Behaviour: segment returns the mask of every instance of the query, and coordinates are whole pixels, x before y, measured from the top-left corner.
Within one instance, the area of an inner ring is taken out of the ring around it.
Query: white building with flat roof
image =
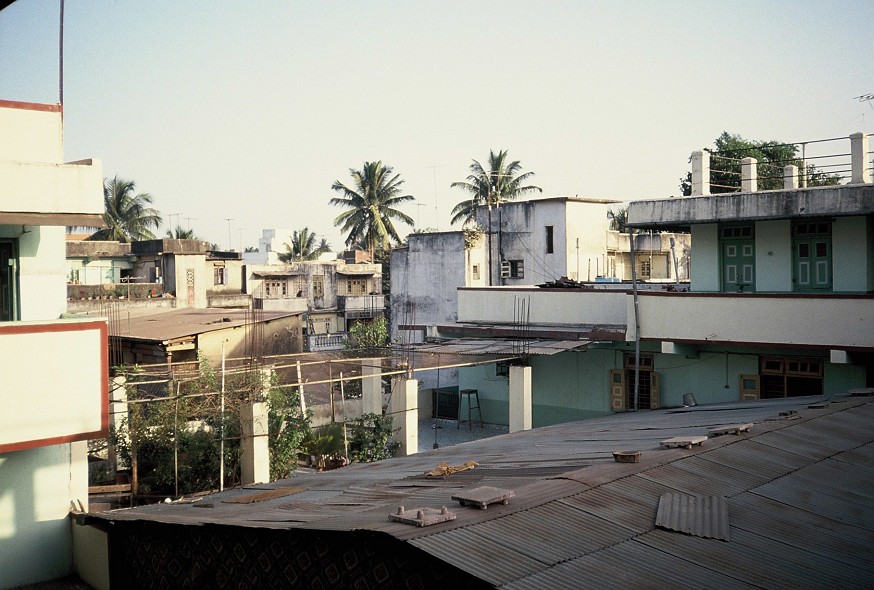
[[[62,113],[61,106],[5,101],[0,101],[0,408],[0,589],[66,576],[73,570],[73,535],[69,514],[72,506],[88,507],[87,440],[108,435],[108,394],[107,325],[105,320],[59,320],[66,308],[65,226],[102,225],[103,199],[103,173],[99,160],[64,163]]]

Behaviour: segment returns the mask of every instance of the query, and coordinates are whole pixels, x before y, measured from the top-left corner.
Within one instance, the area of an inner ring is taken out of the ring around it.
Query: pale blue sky
[[[448,229],[449,210],[465,196],[448,185],[465,177],[471,159],[485,160],[490,149],[509,149],[547,195],[575,195],[626,200],[674,196],[692,150],[708,146],[724,129],[751,138],[797,142],[874,131],[874,105],[852,99],[874,91],[874,64],[871,60],[874,1],[832,2],[652,2],[372,1],[364,2],[67,0],[65,31],[65,158],[102,157],[105,175],[136,180],[139,191],[150,192],[165,217],[175,212],[203,238],[227,246],[229,217],[233,248],[256,244],[262,228],[307,226],[339,249],[343,239],[332,221],[341,210],[328,206],[333,180],[348,181],[348,168],[381,159],[401,174],[416,202],[404,208],[421,225]],[[0,12],[0,99],[57,103],[58,0],[20,0]]]

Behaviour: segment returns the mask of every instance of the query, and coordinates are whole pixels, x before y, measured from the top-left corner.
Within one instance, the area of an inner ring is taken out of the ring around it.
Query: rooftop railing
[[[874,152],[870,148],[870,134],[854,133],[848,137],[832,138],[785,144],[767,143],[757,146],[755,150],[763,155],[761,161],[752,157],[739,157],[750,150],[703,150],[693,152],[691,158],[692,165],[691,196],[738,192],[755,192],[761,190],[789,190],[819,186],[871,183],[874,176]]]

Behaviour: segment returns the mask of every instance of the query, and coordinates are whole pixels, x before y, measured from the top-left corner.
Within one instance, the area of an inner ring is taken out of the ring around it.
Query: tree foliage
[[[400,443],[391,439],[394,430],[392,430],[393,420],[391,416],[369,413],[356,420],[352,428],[349,438],[349,453],[352,461],[366,463],[394,457],[400,447]]]
[[[184,239],[189,240],[194,240],[198,239],[194,233],[194,231],[190,229],[183,229],[177,225],[174,230],[168,229],[165,235],[167,238],[180,240]]]
[[[279,261],[284,262],[316,260],[321,254],[331,250],[330,244],[323,238],[316,246],[316,235],[309,231],[308,227],[305,227],[300,230],[294,230],[290,243],[284,243],[287,252],[278,254]]]
[[[532,185],[525,185],[535,173],[531,172],[521,173],[522,167],[519,161],[509,161],[508,152],[503,150],[496,153],[491,149],[486,168],[479,161],[473,160],[469,168],[470,172],[465,181],[453,182],[450,187],[462,189],[472,197],[457,204],[452,211],[451,224],[462,221],[464,226],[476,222],[476,208],[481,205],[494,205],[520,197],[533,192],[542,192],[542,188]]]
[[[135,194],[135,181],[124,180],[116,176],[111,180],[104,180],[104,212],[102,216],[105,226],[90,236],[88,240],[107,240],[127,242],[156,239],[150,228],[157,228],[163,219],[157,209],[151,208],[152,196],[147,193]]]
[[[140,494],[175,495],[177,481],[175,471],[178,464],[178,490],[180,495],[219,488],[219,459],[224,438],[224,462],[226,483],[232,485],[240,483],[242,414],[245,404],[260,400],[267,403],[271,480],[287,477],[296,469],[299,450],[308,427],[308,417],[301,412],[298,388],[280,387],[275,374],[266,375],[259,370],[230,373],[226,376],[224,413],[221,408],[220,379],[206,360],[201,358],[197,378],[184,381],[168,381],[163,392],[156,396],[154,385],[144,388],[137,386],[138,381],[154,382],[154,378],[139,379],[136,373],[129,374],[127,383],[129,403],[127,416],[112,437],[121,460],[135,470]],[[178,453],[178,461],[174,461],[174,453]]]
[[[388,328],[388,323],[384,317],[380,317],[368,322],[356,321],[349,333],[350,336],[346,343],[347,348],[374,348],[386,345],[389,339]]]
[[[783,188],[783,170],[785,166],[794,165],[806,174],[806,187],[837,185],[840,181],[840,176],[828,174],[818,169],[812,164],[807,164],[806,169],[799,155],[797,146],[776,141],[762,141],[748,140],[737,134],[730,134],[724,131],[714,142],[715,148],[706,150],[711,153],[710,164],[710,173],[711,193],[716,194],[739,191],[741,186],[741,159],[749,157],[757,159],[757,190],[775,190]],[[681,179],[680,186],[683,196],[691,196],[691,170]]]
[[[612,209],[608,210],[608,216],[610,219],[610,229],[622,233],[627,233],[626,228],[628,219],[627,208],[618,208],[615,212]]]
[[[339,181],[333,182],[332,189],[342,196],[330,199],[330,204],[349,209],[335,218],[334,225],[339,226],[343,232],[348,232],[345,245],[350,246],[363,240],[366,248],[372,252],[379,247],[387,250],[391,243],[400,243],[400,238],[394,223],[399,222],[414,226],[414,220],[396,208],[401,203],[414,200],[414,196],[401,194],[401,186],[404,182],[392,167],[384,165],[381,161],[365,162],[361,170],[349,169],[353,181],[350,188]]]

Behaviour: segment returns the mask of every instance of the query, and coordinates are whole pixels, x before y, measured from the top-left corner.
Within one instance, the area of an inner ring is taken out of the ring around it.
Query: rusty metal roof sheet
[[[110,323],[111,336],[141,340],[162,342],[213,331],[234,328],[257,322],[268,322],[289,316],[300,315],[300,313],[260,311],[254,314],[246,310],[212,308],[206,309],[185,308],[160,311],[150,310],[146,313],[131,313],[119,322]]]
[[[728,510],[728,505],[724,497],[716,496],[697,496],[683,493],[669,492],[661,496],[656,517],[656,526],[666,529],[681,532],[700,537],[720,539],[725,541],[729,541]]]
[[[784,588],[789,587],[874,588],[874,446],[874,402],[855,398],[820,409],[807,409],[808,399],[768,400],[678,411],[638,412],[541,428],[367,465],[356,465],[326,473],[300,473],[291,479],[255,487],[259,490],[295,486],[306,491],[248,504],[224,504],[220,499],[256,493],[232,490],[200,500],[214,507],[164,504],[96,515],[99,519],[118,522],[140,520],[195,525],[203,524],[345,532],[368,530],[388,534],[493,585],[506,588],[702,588]],[[664,493],[727,497],[729,542],[657,529],[658,502]],[[484,485],[513,489],[516,495],[508,505],[494,505],[485,510],[452,506],[456,520],[422,528],[390,522],[387,515],[398,506],[449,506],[459,489]],[[658,448],[661,439],[737,422],[753,422],[750,433],[715,438],[692,450]],[[442,478],[422,477],[441,462],[456,464],[475,459],[481,467]],[[622,464],[612,461],[611,450],[640,449],[640,463]],[[766,419],[785,409],[798,409],[800,419],[768,423]]]

